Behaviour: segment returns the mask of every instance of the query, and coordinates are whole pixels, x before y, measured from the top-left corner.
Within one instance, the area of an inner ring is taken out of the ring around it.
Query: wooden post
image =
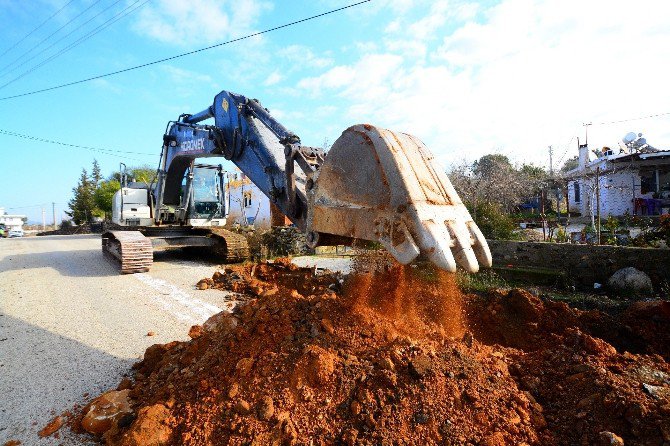
[[[541,218],[543,234],[543,241],[546,241],[545,224],[545,219],[546,221],[545,214],[545,207],[544,205],[546,193],[544,187],[541,191],[541,197],[540,201],[541,207]]]
[[[569,183],[567,180],[565,183],[565,191],[564,196],[566,207],[566,219],[567,217],[566,224],[566,229],[570,222],[569,197]],[[566,231],[567,233],[567,228]]]
[[[596,202],[597,210],[596,208],[597,220],[597,244],[601,243],[601,220],[600,197],[600,167],[597,167],[596,172]]]

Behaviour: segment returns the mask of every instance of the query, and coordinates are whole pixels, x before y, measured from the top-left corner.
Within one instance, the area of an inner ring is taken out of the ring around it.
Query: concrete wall
[[[489,244],[493,257],[494,267],[546,268],[565,272],[569,278],[578,285],[592,288],[594,282],[605,284],[608,278],[619,269],[632,266],[647,273],[657,287],[665,282],[670,283],[670,249],[635,248],[625,247],[546,243],[542,242],[525,242],[490,240]]]

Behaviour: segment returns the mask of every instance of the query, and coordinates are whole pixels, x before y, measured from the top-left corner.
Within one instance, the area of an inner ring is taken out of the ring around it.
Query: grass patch
[[[476,273],[469,273],[462,270],[458,270],[456,280],[459,287],[466,292],[485,292],[495,288],[510,288],[510,283],[499,275],[492,269],[483,269]]]

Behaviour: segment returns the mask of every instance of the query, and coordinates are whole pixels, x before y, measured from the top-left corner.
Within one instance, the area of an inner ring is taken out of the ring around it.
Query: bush
[[[667,245],[670,246],[670,215],[666,214],[659,217],[659,226],[657,230],[658,236],[661,239],[665,240]]]
[[[516,226],[513,220],[503,212],[499,205],[487,203],[483,203],[470,211],[475,222],[487,239],[508,240],[515,240],[520,237],[515,232]]]

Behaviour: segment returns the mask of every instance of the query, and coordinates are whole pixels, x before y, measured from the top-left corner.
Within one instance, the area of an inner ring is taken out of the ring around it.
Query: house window
[[[247,191],[249,192],[244,192],[243,200],[243,204],[245,208],[247,208],[251,207],[251,191]]]
[[[576,203],[580,203],[581,197],[580,189],[580,185],[578,181],[576,181],[573,183],[574,193],[574,202]]]
[[[653,193],[657,192],[658,188],[656,170],[640,170],[641,190],[641,194]]]

